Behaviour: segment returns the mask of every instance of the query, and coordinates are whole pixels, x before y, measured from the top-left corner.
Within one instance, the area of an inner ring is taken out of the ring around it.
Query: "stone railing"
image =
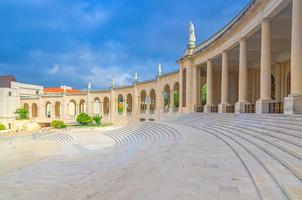
[[[195,112],[204,112],[204,107],[202,106],[195,106],[195,110],[194,108]]]
[[[177,107],[173,106],[172,111],[174,113],[179,112],[179,107]]]
[[[245,107],[245,113],[255,113],[255,104],[246,104]]]
[[[282,102],[273,102],[269,103],[269,113],[272,114],[281,114],[283,113],[284,103]]]
[[[226,107],[226,113],[234,113],[235,111],[235,106],[233,105],[229,105],[227,106]]]
[[[214,105],[210,107],[210,112],[213,113],[218,113],[218,106]]]

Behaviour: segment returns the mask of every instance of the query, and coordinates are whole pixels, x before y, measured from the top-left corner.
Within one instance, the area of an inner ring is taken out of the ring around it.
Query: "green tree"
[[[174,105],[175,107],[179,107],[179,92],[177,91],[176,90],[173,94]]]
[[[88,114],[84,113],[81,113],[77,116],[76,121],[82,125],[89,125],[87,124],[92,123],[93,120],[92,119]]]
[[[63,121],[59,120],[55,120],[51,122],[51,127],[56,128],[66,128],[67,126]]]
[[[200,90],[200,95],[201,103],[202,105],[206,105],[207,97],[207,87],[205,84]]]
[[[95,124],[100,125],[101,123],[101,121],[102,117],[98,115],[93,116],[92,118],[95,123]]]
[[[4,125],[0,123],[0,130],[5,130],[6,129]]]
[[[16,116],[17,114],[17,119],[22,120],[24,119],[28,119],[28,115],[29,113],[27,109],[24,109],[20,108],[22,109],[17,109],[15,112]]]

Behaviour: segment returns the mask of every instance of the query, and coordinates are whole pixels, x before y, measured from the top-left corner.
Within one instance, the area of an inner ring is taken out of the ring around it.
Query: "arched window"
[[[127,96],[127,113],[131,113],[132,111],[132,96],[133,95],[129,94]]]
[[[61,104],[58,100],[56,103],[55,101],[55,116],[56,118],[60,118],[61,116]]]
[[[177,108],[179,107],[179,84],[180,83],[176,82],[173,87],[173,104],[174,104],[173,106]]]
[[[69,116],[74,117],[76,116],[76,102],[73,100],[71,100],[68,105],[68,112]]]
[[[83,100],[80,100],[79,109],[79,113],[86,113],[86,104],[85,100],[81,99]]]
[[[100,115],[100,102],[99,98],[95,98],[93,104],[93,115]]]
[[[52,117],[51,114],[52,114],[51,103],[49,102],[47,102],[45,108],[45,115],[47,118],[51,118]]]
[[[32,106],[32,118],[36,118],[38,115],[38,108],[36,103],[33,103]]]
[[[24,103],[23,108],[24,109],[28,111],[29,111],[29,107],[28,103]]]
[[[122,95],[120,95],[122,94],[118,95],[117,105],[118,113],[121,114],[124,112],[124,100]]]
[[[146,93],[146,91],[144,90],[141,91],[140,100],[140,109],[141,113],[145,113],[147,108],[147,100],[146,96],[147,98]]]
[[[171,101],[170,96],[170,86],[167,84],[166,86],[165,84],[163,96],[164,112],[169,112],[170,104],[170,99]]]
[[[150,92],[150,109],[151,115],[153,113],[156,107],[156,94],[154,89],[153,88]]]
[[[109,98],[107,97],[105,97],[103,103],[103,111],[104,115],[108,115],[110,110],[109,109]]]

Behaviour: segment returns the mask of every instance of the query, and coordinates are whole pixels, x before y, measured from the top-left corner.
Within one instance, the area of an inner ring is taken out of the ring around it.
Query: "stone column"
[[[291,94],[285,98],[284,113],[287,114],[302,114],[302,58],[302,0],[293,0],[292,3],[293,7],[292,8],[292,38],[291,43],[292,41],[291,48]]]
[[[192,85],[193,86],[191,90],[192,90],[192,99],[193,97],[192,101],[193,99],[192,103],[191,112],[194,112],[194,108],[198,105],[198,95],[197,97],[198,91],[198,87],[197,82],[198,78],[197,74],[198,76],[198,71],[197,66],[193,66],[193,70],[192,75],[193,78]]]
[[[244,38],[243,37],[240,41],[239,69],[239,88],[238,101],[235,105],[235,112],[238,113],[244,113],[245,111],[245,105],[248,104],[247,97],[248,83],[248,79],[247,74],[248,76],[247,63],[247,56],[246,39]]]
[[[193,89],[192,86],[192,81],[193,75],[192,73],[193,69],[192,69],[193,67],[190,60],[187,60],[186,63],[186,111],[187,113],[192,112],[193,99],[192,90]]]
[[[261,32],[261,53],[260,84],[260,98],[256,103],[256,113],[260,114],[265,113],[269,113],[269,103],[272,102],[271,95],[271,22],[267,19],[266,19],[262,22],[261,27],[262,27]]]
[[[206,113],[211,112],[211,107],[213,104],[213,76],[212,63],[209,59],[207,62],[207,101],[205,106],[204,107],[204,112]]]
[[[223,51],[222,56],[222,65],[221,82],[221,102],[218,107],[219,113],[224,113],[226,112],[226,108],[229,104],[228,95],[228,55],[227,51]]]
[[[109,102],[110,100],[109,104],[110,108],[109,116],[110,114],[110,122],[113,123],[114,123],[114,121],[116,113],[116,102],[114,89],[112,87],[111,91],[110,96]]]
[[[182,107],[183,101],[182,103],[183,95],[183,69],[182,64],[180,64],[179,71],[179,112],[182,113]]]
[[[157,114],[157,118],[160,119],[161,109],[162,105],[161,98],[162,98],[160,85],[160,76],[157,76],[156,88],[155,101],[155,113]]]
[[[200,101],[201,102],[200,94],[201,86],[201,67],[198,67],[197,72],[197,106],[200,106],[201,105]]]
[[[169,110],[172,114],[174,106],[174,91],[173,87],[171,88],[170,89],[170,100],[169,104],[170,102]]]

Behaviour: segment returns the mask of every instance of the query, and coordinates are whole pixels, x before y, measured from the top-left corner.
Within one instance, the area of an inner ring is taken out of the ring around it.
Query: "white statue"
[[[193,21],[190,21],[189,34],[189,41],[188,48],[190,49],[195,48],[196,42],[195,30],[194,25],[192,22]]]
[[[135,72],[134,77],[134,82],[137,82],[138,80],[138,74],[139,73]]]
[[[88,90],[91,90],[91,82],[89,80],[88,85]]]
[[[158,64],[158,76],[161,76],[162,74],[162,65],[160,64]]]
[[[115,81],[116,80],[112,79],[112,88],[116,87],[115,86]]]

